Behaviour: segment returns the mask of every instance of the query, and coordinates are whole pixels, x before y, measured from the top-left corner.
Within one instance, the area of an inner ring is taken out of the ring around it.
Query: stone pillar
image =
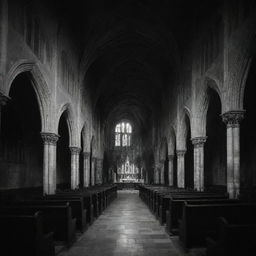
[[[44,149],[43,170],[43,193],[46,194],[54,194],[56,190],[56,145],[59,137],[60,136],[54,133],[41,133],[41,136],[43,140],[44,144]]]
[[[240,123],[241,121],[244,117],[244,111],[230,111],[223,114],[222,117],[227,126],[227,189],[230,198],[238,198],[240,193]]]
[[[148,171],[146,171],[145,174],[145,184],[149,184],[148,173]]]
[[[96,158],[95,161],[96,161],[95,166],[96,164],[96,184],[102,184],[102,170],[103,160],[99,158]]]
[[[174,176],[173,163],[174,155],[168,155],[168,174],[169,182],[169,186],[173,186],[174,182],[173,177]]]
[[[159,170],[156,165],[154,168],[154,182],[155,184],[159,184]]]
[[[204,145],[206,141],[207,137],[196,137],[192,139],[192,143],[194,146],[194,189],[198,191],[204,191]]]
[[[94,186],[95,184],[95,162],[96,158],[94,157],[92,157],[91,166],[91,186]]]
[[[113,182],[116,183],[117,182],[116,173],[113,169],[112,171],[113,177]]]
[[[177,184],[179,188],[184,188],[185,186],[185,163],[184,159],[186,151],[187,150],[178,150],[176,151],[177,155],[177,173],[178,179]]]
[[[164,165],[165,161],[163,160],[161,160],[160,163],[160,184],[163,185],[165,184],[164,169]]]
[[[79,157],[81,149],[78,147],[70,147],[71,155],[71,189],[75,189],[79,188]]]
[[[84,187],[89,187],[90,181],[90,166],[89,162],[90,154],[89,152],[83,152],[83,169]]]

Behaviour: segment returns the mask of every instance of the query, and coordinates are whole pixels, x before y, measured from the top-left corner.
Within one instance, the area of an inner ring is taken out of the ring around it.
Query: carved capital
[[[178,150],[176,151],[177,157],[184,157],[186,152],[186,150]]]
[[[52,145],[56,146],[56,144],[60,136],[54,133],[43,133],[42,131],[41,136],[44,142],[44,144]]]
[[[73,147],[69,147],[72,155],[73,153],[74,155],[77,154],[77,155],[80,154],[81,148],[72,146]]]
[[[83,157],[85,158],[89,158],[90,156],[90,152],[83,152]]]
[[[222,119],[225,124],[226,122],[227,127],[230,128],[239,128],[239,125],[243,118],[244,118],[244,115],[245,111],[243,110],[239,110],[241,111],[230,111],[223,114],[222,115]]]
[[[174,155],[168,155],[168,159],[169,161],[173,161],[174,157]]]
[[[208,137],[196,137],[191,139],[192,143],[194,145],[194,149],[195,148],[203,147],[205,142],[206,142],[207,138]]]

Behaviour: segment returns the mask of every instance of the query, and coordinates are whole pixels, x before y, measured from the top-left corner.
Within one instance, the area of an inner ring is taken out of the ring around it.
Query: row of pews
[[[55,256],[55,245],[63,245],[69,248],[76,239],[76,232],[84,232],[94,221],[110,204],[117,196],[117,187],[114,185],[102,185],[85,189],[57,191],[54,195],[37,196],[32,197],[28,200],[11,201],[7,200],[2,200],[0,210],[0,230],[1,252],[4,252],[3,255],[14,256],[18,255],[37,256]]]
[[[161,224],[166,226],[166,231],[171,235],[178,235],[181,244],[187,252],[190,248],[201,247],[207,247],[207,256],[245,255],[249,256],[256,255],[256,204],[250,203],[235,199],[229,199],[227,193],[200,192],[192,190],[163,186],[144,185],[140,185],[139,190],[140,198],[145,202]]]

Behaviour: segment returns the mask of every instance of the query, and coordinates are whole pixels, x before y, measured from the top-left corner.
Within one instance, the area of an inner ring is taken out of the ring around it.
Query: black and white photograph
[[[4,0],[0,0],[0,256],[256,256],[256,0]]]

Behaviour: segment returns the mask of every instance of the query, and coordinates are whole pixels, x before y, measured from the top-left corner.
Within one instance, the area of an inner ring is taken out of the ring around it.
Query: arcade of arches
[[[86,188],[103,184],[131,182],[166,185],[193,190],[227,192],[230,198],[240,198],[251,201],[256,200],[256,137],[254,120],[256,116],[255,95],[256,71],[256,38],[256,5],[254,0],[223,1],[219,0],[174,1],[116,0],[75,1],[7,0],[0,0],[0,195],[9,193],[13,196],[29,193],[55,194],[56,190]]]

